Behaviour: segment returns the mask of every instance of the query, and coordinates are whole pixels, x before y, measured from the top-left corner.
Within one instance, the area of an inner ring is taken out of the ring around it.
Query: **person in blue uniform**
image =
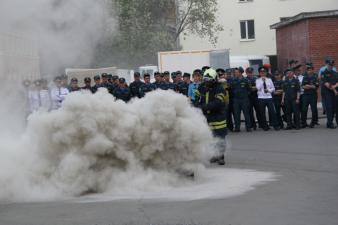
[[[254,70],[252,67],[248,67],[246,70],[246,72],[247,78],[251,86],[251,90],[249,94],[249,102],[250,118],[252,127],[255,131],[257,128],[256,119],[256,117],[260,128],[261,126],[262,128],[262,122],[260,109],[258,101],[258,98],[256,84],[257,77],[254,74]]]
[[[193,82],[190,83],[188,91],[188,96],[192,103],[196,102],[195,101],[195,95],[196,91],[201,83],[202,79],[201,70],[195,70],[193,73]]]
[[[101,83],[101,77],[99,75],[95,75],[97,76],[94,76],[94,81],[95,83],[93,87],[92,88],[92,92],[95,93],[97,92],[99,88],[102,88]]]
[[[282,116],[281,112],[283,111],[282,101],[283,91],[283,75],[281,72],[277,71],[275,71],[274,75],[274,79],[273,83],[274,83],[275,90],[273,93],[273,101],[275,108],[276,114],[276,118],[279,126],[282,130],[284,127],[284,125]]]
[[[115,89],[113,95],[114,95],[116,99],[123,100],[121,101],[127,102],[131,99],[131,95],[130,90],[127,84],[126,83],[125,78],[119,78],[119,87]]]
[[[227,121],[228,129],[231,131],[233,131],[234,127],[234,117],[233,100],[233,95],[231,87],[231,84],[234,78],[233,75],[233,69],[227,69],[225,70],[227,85],[228,85],[227,92],[229,96],[228,95],[229,100],[227,110]]]
[[[294,128],[298,130],[300,129],[300,113],[299,109],[300,97],[300,93],[301,89],[299,81],[294,75],[294,74],[293,70],[288,69],[286,72],[286,76],[287,76],[283,84],[283,90],[282,105],[285,105],[286,109],[287,126],[286,129],[289,130]]]
[[[325,100],[326,107],[327,123],[327,128],[332,129],[336,129],[336,127],[333,122],[336,113],[336,122],[338,125],[338,117],[337,119],[338,113],[338,77],[337,72],[332,69],[331,70],[327,69],[323,72],[323,86],[324,84],[323,96],[322,96]]]
[[[190,81],[191,75],[188,73],[184,73],[183,78],[183,79],[182,81],[179,77],[178,80],[176,87],[177,92],[184,95],[188,97],[189,84],[191,83],[191,79]]]
[[[156,89],[154,85],[150,82],[150,74],[146,73],[145,75],[144,73],[144,82],[142,86],[140,87],[140,91],[141,97],[145,97],[146,94]]]
[[[241,118],[241,112],[243,112],[245,120],[246,131],[251,133],[251,124],[249,108],[249,94],[251,91],[251,87],[248,80],[243,76],[243,69],[237,68],[234,69],[235,76],[230,85],[231,85],[231,89],[233,96],[233,106],[234,112],[235,128],[234,132],[240,132]]]
[[[170,73],[169,71],[165,71],[164,73],[163,71],[163,77],[164,87],[165,85],[164,89],[166,90],[170,90],[175,91],[175,85],[174,83],[170,81]]]
[[[78,79],[76,78],[72,78],[71,81],[70,85],[68,89],[69,89],[69,92],[75,92],[81,90],[81,89],[78,85]]]
[[[312,64],[311,63],[307,64],[306,63],[307,70],[303,79],[301,85],[304,90],[301,110],[302,108],[301,114],[302,112],[301,120],[302,118],[302,127],[304,128],[308,126],[313,129],[317,122],[318,124],[318,110],[317,105],[318,97],[317,93],[319,86],[319,81],[317,76],[314,72],[314,68]],[[310,125],[307,124],[307,119],[308,107],[310,106],[312,114],[312,119]]]
[[[84,86],[80,89],[85,90],[87,90],[93,93],[93,90],[91,84],[91,78],[90,77],[86,77],[85,79],[84,77]]]
[[[154,74],[155,82],[153,84],[155,88],[156,89],[167,90],[167,86],[164,81],[163,77],[164,77],[162,73],[158,72],[155,72]]]
[[[108,79],[109,77],[107,73],[102,73],[101,78],[102,79],[101,82],[101,86],[102,88],[106,88],[110,94],[113,94],[114,93],[114,89],[112,84],[110,84]]]
[[[202,111],[207,120],[208,124],[214,135],[218,139],[217,146],[216,145],[218,151],[215,157],[210,160],[211,163],[216,163],[220,165],[225,165],[225,160],[224,156],[226,148],[226,138],[227,132],[226,117],[226,113],[225,92],[221,84],[217,83],[217,75],[216,71],[212,69],[209,69],[204,72],[203,80],[205,81],[198,87],[195,97],[196,98],[194,103],[196,107],[199,107]]]
[[[140,74],[139,72],[135,72],[134,75],[134,81],[130,84],[129,89],[130,87],[131,97],[134,98],[139,98],[143,97],[141,95],[141,91],[140,89],[143,84],[144,84],[141,80]]]

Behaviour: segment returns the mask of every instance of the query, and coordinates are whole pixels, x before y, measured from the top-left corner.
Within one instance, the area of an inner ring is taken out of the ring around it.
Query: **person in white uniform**
[[[259,106],[261,114],[262,125],[262,129],[266,131],[270,129],[267,123],[266,116],[266,108],[268,108],[269,115],[273,118],[268,118],[270,119],[275,130],[280,130],[277,120],[276,115],[275,107],[274,107],[272,95],[275,90],[275,88],[273,82],[270,78],[267,77],[267,72],[265,68],[264,67],[260,67],[259,69],[259,73],[260,77],[256,81],[256,85],[258,97]]]
[[[56,77],[54,80],[55,88],[54,86],[51,90],[52,108],[53,110],[58,109],[62,106],[62,102],[64,101],[66,97],[69,93],[69,90],[66,88],[66,84],[63,82],[62,81],[61,77]]]

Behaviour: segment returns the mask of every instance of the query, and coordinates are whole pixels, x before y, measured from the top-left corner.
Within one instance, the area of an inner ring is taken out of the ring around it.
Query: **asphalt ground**
[[[67,224],[76,225],[113,225],[117,224],[132,225],[173,225],[177,224],[208,225],[338,225],[338,129],[330,130],[325,128],[325,120],[320,120],[322,125],[313,129],[308,128],[297,131],[258,131],[250,133],[230,133],[229,138],[229,148],[227,156],[227,168],[238,168],[274,172],[278,175],[278,179],[261,186],[240,196],[214,200],[207,199],[193,201],[171,202],[144,200],[79,203],[69,201],[37,203],[0,203],[0,225],[63,225]]]

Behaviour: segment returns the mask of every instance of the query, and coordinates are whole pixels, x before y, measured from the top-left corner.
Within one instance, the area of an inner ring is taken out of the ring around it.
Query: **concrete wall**
[[[230,49],[231,55],[276,55],[276,37],[275,30],[270,30],[270,25],[279,22],[281,17],[290,17],[303,12],[330,10],[337,9],[338,7],[338,0],[257,0],[253,0],[253,2],[241,3],[237,0],[218,0],[219,7],[218,18],[219,23],[223,25],[224,31],[220,33],[218,42],[216,46],[212,46],[207,39],[201,39],[194,35],[189,36],[185,38],[181,35],[181,44],[184,50],[199,50],[217,48],[225,49]],[[248,20],[253,18],[255,21],[255,31],[256,37],[254,41],[241,41],[240,36],[240,20]]]

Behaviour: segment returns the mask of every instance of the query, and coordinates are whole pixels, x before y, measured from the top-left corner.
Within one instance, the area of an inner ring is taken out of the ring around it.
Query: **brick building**
[[[338,61],[338,10],[330,10],[332,11],[308,12],[299,14],[293,17],[286,18],[282,18],[281,22],[271,25],[271,29],[276,29],[277,55],[279,69],[283,69],[287,68],[289,60],[294,59],[303,64],[307,62],[312,62],[317,70],[324,64],[324,57],[330,57]]]

